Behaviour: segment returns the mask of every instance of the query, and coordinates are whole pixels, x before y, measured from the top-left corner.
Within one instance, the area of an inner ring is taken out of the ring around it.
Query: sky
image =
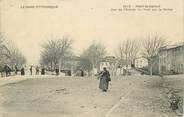
[[[78,55],[93,42],[99,42],[106,46],[109,55],[114,55],[118,44],[122,41],[128,39],[136,39],[142,41],[147,35],[156,33],[164,37],[169,41],[175,42],[179,42],[184,41],[184,4],[183,0],[115,0],[69,0],[4,0],[0,0],[0,31],[4,34],[6,38],[14,41],[17,45],[23,54],[26,56],[28,64],[38,64],[40,55],[41,48],[40,45],[50,39],[62,38],[63,36],[67,36],[74,40],[73,46],[74,52]],[[170,8],[174,11],[160,11],[162,12],[154,11],[112,11],[112,9],[122,8],[125,5],[160,5],[161,8]],[[20,8],[23,6],[35,6],[37,5],[46,6],[50,5],[58,7],[56,8]]]

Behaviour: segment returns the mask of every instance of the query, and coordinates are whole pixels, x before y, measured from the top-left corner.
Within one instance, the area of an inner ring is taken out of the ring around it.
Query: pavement
[[[162,90],[163,79],[159,77],[141,76],[112,77],[112,81],[110,84],[108,92],[103,92],[98,88],[99,80],[93,77],[73,77],[51,76],[27,76],[23,77],[17,76],[13,78],[0,78],[0,93],[1,97],[0,102],[0,117],[41,117],[106,117],[177,117],[179,116],[169,108],[169,104]]]

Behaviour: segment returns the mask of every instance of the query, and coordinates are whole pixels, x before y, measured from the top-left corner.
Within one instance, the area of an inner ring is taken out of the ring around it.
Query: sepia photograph
[[[183,108],[184,110],[184,26],[184,0],[178,0],[174,1],[170,0],[108,0],[0,0],[0,117],[184,117]]]

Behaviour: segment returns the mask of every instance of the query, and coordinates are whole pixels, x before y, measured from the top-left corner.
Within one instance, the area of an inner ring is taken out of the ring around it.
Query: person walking
[[[105,68],[107,67],[104,67],[102,73],[101,71],[99,75],[101,76],[99,76],[100,80],[99,88],[104,92],[107,92],[109,85],[109,83],[111,80],[109,71]]]

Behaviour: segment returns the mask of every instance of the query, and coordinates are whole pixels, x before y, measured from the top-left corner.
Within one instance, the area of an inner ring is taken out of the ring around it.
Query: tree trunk
[[[88,76],[90,76],[90,70],[88,70]]]
[[[95,68],[93,63],[92,66],[92,76],[94,76],[94,68]]]
[[[126,54],[126,71],[125,75],[128,75],[128,58]]]
[[[61,66],[62,62],[61,64],[61,59],[59,59],[59,75],[61,70]]]
[[[121,70],[122,72],[122,67],[120,65],[120,76],[122,73]]]
[[[151,77],[153,73],[153,67],[151,63],[150,65],[150,73]]]
[[[58,68],[57,67],[57,62],[54,62],[54,69]]]
[[[53,67],[51,66],[53,66],[51,61],[50,66],[50,70],[53,71]]]

